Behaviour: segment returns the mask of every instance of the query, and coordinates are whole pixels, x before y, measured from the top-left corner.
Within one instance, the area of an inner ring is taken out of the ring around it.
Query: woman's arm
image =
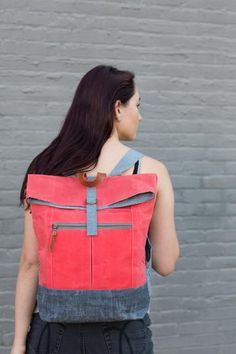
[[[175,227],[174,202],[175,204],[174,193],[170,177],[167,168],[162,162],[156,160],[152,165],[158,176],[157,191],[157,195],[152,218],[149,229],[148,236],[152,246],[152,268],[162,276],[167,276],[175,270],[176,261],[180,256],[180,250]]]
[[[36,295],[38,280],[38,267],[39,265],[37,251],[37,241],[33,226],[32,216],[29,209],[25,210],[24,221],[24,236],[16,284],[15,307],[15,332],[13,345],[11,354],[24,354],[25,350],[26,338],[36,300]]]

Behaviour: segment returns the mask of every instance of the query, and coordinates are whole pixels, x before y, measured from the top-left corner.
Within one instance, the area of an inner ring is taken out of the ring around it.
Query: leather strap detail
[[[96,178],[93,180],[88,180],[86,176],[86,172],[82,172],[84,173],[78,173],[78,177],[81,183],[82,184],[87,187],[94,187],[100,184],[106,177],[107,176],[106,173],[104,173],[98,172]]]

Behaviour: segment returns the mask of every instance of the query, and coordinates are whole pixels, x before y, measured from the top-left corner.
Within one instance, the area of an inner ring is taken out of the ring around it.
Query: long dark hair
[[[116,100],[120,100],[125,106],[128,101],[135,93],[134,73],[131,71],[118,70],[115,66],[99,65],[90,70],[82,77],[75,92],[71,105],[67,113],[59,133],[53,141],[41,152],[34,158],[27,169],[21,189],[20,196],[20,206],[24,204],[27,179],[28,173],[46,174],[62,176],[68,176],[80,172],[89,171],[89,167],[93,167],[97,165],[98,159],[103,145],[112,133],[115,114],[114,105]],[[25,210],[30,206],[28,204]]]

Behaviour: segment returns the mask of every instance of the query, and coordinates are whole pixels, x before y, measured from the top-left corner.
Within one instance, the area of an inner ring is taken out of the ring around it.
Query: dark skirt
[[[26,354],[154,354],[153,348],[152,333],[150,327],[151,322],[148,312],[143,319],[108,322],[78,323],[62,323],[48,322],[44,321],[40,318],[39,313],[33,313],[32,319],[26,342]]]

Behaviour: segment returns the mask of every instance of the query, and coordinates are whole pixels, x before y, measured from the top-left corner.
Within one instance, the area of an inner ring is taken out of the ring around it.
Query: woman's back
[[[97,172],[101,172],[109,174],[112,170],[122,158],[130,148],[124,144],[123,144],[112,138],[109,138],[103,146],[102,150],[98,159],[98,162],[96,167],[92,169],[88,172],[86,172],[87,176],[96,176]],[[161,162],[152,158],[148,156],[143,156],[139,162],[139,173],[157,173],[157,168],[160,163],[161,166]],[[129,169],[122,173],[122,175],[132,175],[134,167],[129,168]],[[157,187],[158,189],[158,184]]]

